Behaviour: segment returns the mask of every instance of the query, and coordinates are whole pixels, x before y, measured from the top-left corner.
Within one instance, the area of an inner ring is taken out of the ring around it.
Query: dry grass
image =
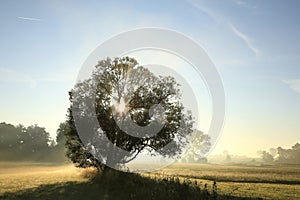
[[[0,163],[0,195],[6,192],[14,192],[22,190],[31,188],[35,188],[41,185],[46,184],[64,183],[69,181],[82,182],[89,181],[85,174],[86,174],[85,170],[77,169],[73,165],[59,166],[47,166],[34,165],[27,163]]]
[[[221,196],[198,186],[195,182],[188,181],[180,182],[178,178],[157,178],[153,179],[130,173],[121,172],[114,170],[110,170],[95,176],[95,171],[91,169],[85,170],[79,170],[71,166],[32,166],[24,165],[11,165],[11,167],[2,165],[0,179],[2,188],[0,192],[0,199],[6,200],[33,199],[48,199],[63,200],[70,199],[74,200],[89,199],[104,199],[108,200],[123,199],[166,200],[164,199],[181,200],[188,200],[211,199],[215,200],[232,199],[238,199],[232,196]],[[240,200],[246,198],[237,198]],[[21,168],[18,171],[18,166]],[[91,177],[94,179],[89,179]]]
[[[227,195],[229,194],[240,197],[250,197],[268,199],[287,199],[292,200],[300,199],[300,167],[269,166],[261,167],[233,166],[203,165],[198,164],[175,164],[153,173],[143,175],[153,178],[162,178],[166,176],[179,177],[181,181],[188,178],[192,181],[197,181],[202,189],[206,183],[208,186],[208,190],[212,189],[213,180],[217,180],[217,192],[222,195]],[[71,165],[58,166],[52,165],[46,165],[26,163],[0,163],[0,196],[8,192],[19,193],[28,189],[40,192],[39,188],[43,185],[48,185],[55,184],[52,190],[64,192],[66,186],[74,183],[75,188],[78,182],[78,188],[93,187],[97,187],[90,184],[90,178],[95,176],[96,171],[92,169],[78,169]],[[45,191],[44,195],[47,196]],[[147,181],[146,179],[142,181]]]
[[[205,164],[174,164],[170,166],[161,170],[154,172],[159,174],[163,173],[169,175],[174,175],[174,174],[182,176],[197,178],[209,180],[216,180],[220,182],[227,181],[236,182],[271,183],[300,184],[300,167],[298,166],[235,166],[213,165]]]
[[[173,165],[153,173],[152,174],[168,176],[176,176],[184,178],[188,177],[199,182],[198,183],[212,185],[213,180],[217,180],[218,189],[218,193],[223,194],[232,194],[245,197],[260,197],[264,199],[280,199],[285,200],[287,199],[292,200],[292,199],[296,200],[300,199],[300,166],[263,166],[259,167],[251,166],[226,166],[202,164],[173,164]]]

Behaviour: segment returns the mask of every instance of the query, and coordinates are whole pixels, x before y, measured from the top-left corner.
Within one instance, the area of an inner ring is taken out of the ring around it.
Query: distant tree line
[[[34,125],[26,127],[22,125],[13,126],[15,125],[2,122],[0,125],[0,161],[24,161],[47,162],[61,162],[66,160],[65,155],[65,148],[64,146],[65,140],[61,130],[65,127],[61,124],[57,132],[56,141],[50,137],[50,135],[45,129],[45,128]]]
[[[281,147],[273,148],[272,148],[268,151],[260,151],[258,152],[260,155],[263,161],[267,163],[277,163],[296,164],[300,164],[300,144],[298,143],[297,143],[294,145],[289,149],[285,149]]]

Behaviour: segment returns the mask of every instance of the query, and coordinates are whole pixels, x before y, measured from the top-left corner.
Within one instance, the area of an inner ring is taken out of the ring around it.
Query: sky
[[[36,124],[43,127],[54,136],[59,124],[64,121],[68,105],[68,92],[74,85],[81,66],[90,53],[99,45],[113,36],[123,32],[139,28],[150,27],[164,28],[179,32],[191,38],[204,48],[208,55],[214,63],[222,79],[226,97],[226,118],[222,132],[212,154],[221,154],[225,149],[231,154],[257,156],[257,151],[279,146],[287,148],[300,141],[300,24],[299,1],[255,1],[234,0],[220,1],[178,0],[128,1],[12,1],[4,0],[0,2],[0,88],[1,92],[0,105],[0,121],[15,124],[31,125]],[[206,124],[210,120],[204,120]]]

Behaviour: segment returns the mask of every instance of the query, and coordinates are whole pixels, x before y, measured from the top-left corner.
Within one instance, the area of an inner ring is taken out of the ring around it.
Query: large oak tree
[[[67,156],[79,167],[87,167],[92,166],[100,168],[106,165],[112,167],[116,167],[132,160],[140,153],[146,151],[152,155],[160,154],[166,157],[174,157],[180,155],[186,144],[188,143],[187,138],[193,131],[193,121],[191,112],[184,109],[181,99],[180,85],[176,83],[175,79],[170,76],[156,76],[147,69],[139,65],[135,59],[127,57],[111,59],[109,58],[99,61],[91,77],[76,84],[74,88],[69,92],[70,106],[68,110],[68,118],[63,131],[66,137]],[[152,124],[157,124],[156,128],[151,128]],[[151,130],[156,132],[152,135]]]

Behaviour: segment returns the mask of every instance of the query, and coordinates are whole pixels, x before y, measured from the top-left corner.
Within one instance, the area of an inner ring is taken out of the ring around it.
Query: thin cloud
[[[292,80],[283,80],[284,83],[288,84],[291,89],[300,94],[300,79],[294,79]]]
[[[255,11],[256,14],[257,12],[258,8],[255,4],[254,6],[252,1],[251,3],[249,2],[247,2],[243,0],[232,0],[232,2],[238,6],[254,11]]]
[[[18,19],[26,20],[33,21],[42,21],[42,19],[36,18],[27,17],[23,17],[19,16]]]
[[[71,73],[67,72],[61,73],[62,72],[57,72],[57,74],[48,74],[44,76],[40,76],[37,78],[31,75],[22,73],[17,71],[5,68],[0,68],[0,85],[1,83],[12,84],[27,84],[32,88],[36,88],[38,84],[38,83],[45,82],[73,82],[76,77]],[[67,76],[65,75],[60,75],[63,74],[68,74]]]
[[[243,6],[248,4],[244,1],[240,0],[234,0],[232,1],[238,5],[239,5]]]
[[[19,83],[24,84],[28,83],[31,88],[35,88],[37,84],[36,80],[34,80],[31,76],[17,72],[18,71],[9,70],[11,69],[0,68],[0,82],[11,83]]]
[[[199,10],[204,13],[211,18],[216,21],[221,21],[223,20],[222,16],[221,16],[217,13],[212,10],[211,10],[202,4],[201,2],[193,0],[187,0],[187,2],[188,2],[193,6]]]
[[[192,5],[202,12],[206,14],[217,22],[223,22],[227,28],[237,36],[244,41],[247,46],[255,55],[257,57],[260,55],[261,51],[253,45],[252,40],[250,37],[240,31],[233,25],[228,21],[226,16],[223,16],[218,13],[211,10],[199,2],[197,2],[193,0],[188,0]],[[235,1],[236,4],[245,6],[245,2],[243,1]]]
[[[246,2],[242,0],[233,0],[233,2],[239,6],[247,8],[256,8],[254,6],[250,6],[249,3]]]
[[[233,25],[230,23],[229,22],[229,26],[232,32],[237,36],[244,41],[248,48],[258,57],[260,55],[261,51],[252,44],[252,39],[248,36],[240,31]]]

